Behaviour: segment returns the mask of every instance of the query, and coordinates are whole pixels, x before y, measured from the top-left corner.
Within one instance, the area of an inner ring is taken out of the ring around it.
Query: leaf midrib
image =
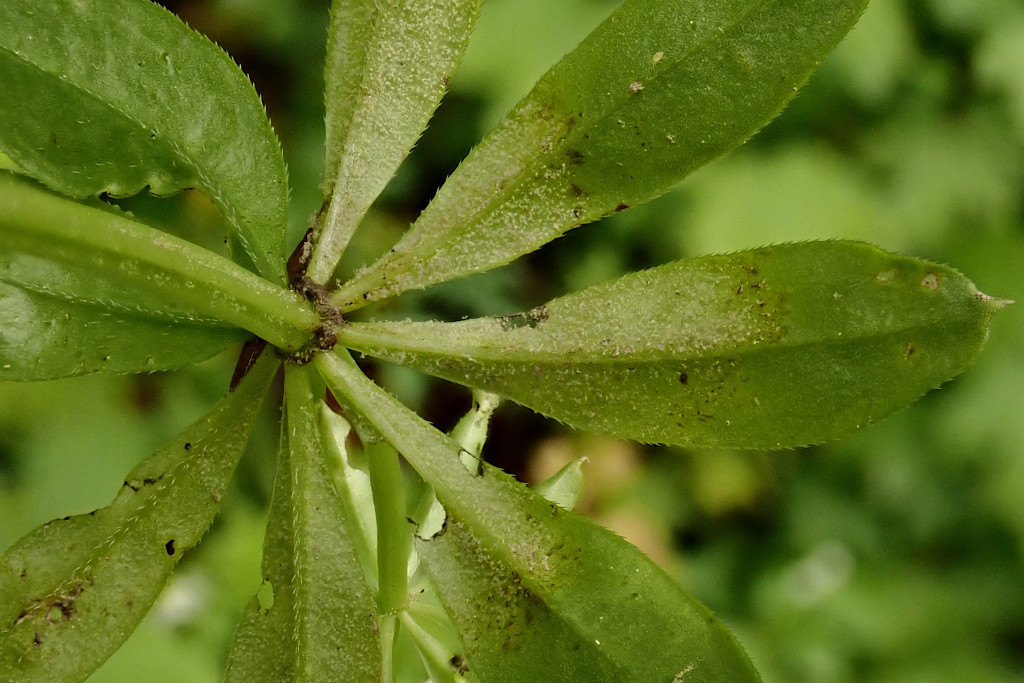
[[[597,365],[619,365],[673,361],[700,361],[756,355],[774,349],[810,348],[825,346],[842,347],[874,340],[903,336],[916,332],[925,332],[961,321],[961,317],[948,315],[934,317],[926,321],[906,324],[870,334],[854,334],[831,337],[819,336],[792,341],[788,335],[778,340],[757,343],[745,342],[741,345],[717,348],[712,348],[710,353],[702,354],[697,350],[687,354],[683,348],[675,350],[664,348],[654,352],[660,354],[646,357],[643,353],[620,351],[614,356],[609,353],[594,355],[593,348],[576,350],[531,352],[514,343],[504,347],[488,346],[455,346],[449,336],[442,341],[434,341],[428,331],[421,339],[410,339],[394,333],[380,335],[358,331],[359,322],[339,333],[339,342],[358,352],[381,358],[404,353],[416,353],[441,359],[452,358],[481,363],[526,363],[570,366],[578,364]],[[440,323],[454,325],[460,323]]]

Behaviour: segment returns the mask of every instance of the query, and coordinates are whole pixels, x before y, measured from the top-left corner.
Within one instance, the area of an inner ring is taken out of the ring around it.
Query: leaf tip
[[[976,294],[976,298],[988,306],[994,312],[1001,310],[1006,307],[1015,303],[1015,300],[995,297],[990,296],[979,291]]]

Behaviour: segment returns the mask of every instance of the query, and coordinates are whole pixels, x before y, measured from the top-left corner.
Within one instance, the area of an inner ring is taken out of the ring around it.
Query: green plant
[[[285,364],[285,414],[279,468],[264,551],[265,586],[242,619],[227,678],[386,680],[417,664],[399,655],[414,641],[427,675],[444,680],[461,676],[452,656],[466,654],[471,677],[521,681],[553,676],[583,680],[739,680],[757,678],[734,640],[707,611],[626,543],[478,461],[492,397],[488,393],[450,438],[432,428],[364,377],[345,348],[391,360],[515,400],[572,425],[650,442],[763,448],[814,443],[877,419],[961,371],[982,345],[991,315],[1000,305],[948,268],[843,241],[786,245],[674,263],[585,290],[516,316],[449,322],[349,322],[350,312],[372,302],[505,263],[584,223],[651,198],[703,163],[740,143],[773,116],[856,19],[864,2],[774,3],[626,2],[595,34],[551,71],[465,162],[393,251],[345,283],[332,282],[337,262],[357,224],[427,123],[470,32],[476,4],[335,2],[327,71],[328,136],[323,209],[285,267],[287,185],[278,145],[251,85],[223,53],[153,4],[124,0],[103,7],[68,1],[43,10],[19,1],[0,7],[0,80],[6,88],[0,144],[14,173],[0,177],[0,311],[3,315],[0,379],[39,380],[91,372],[144,372],[194,363],[256,334],[277,352],[248,343],[229,394],[211,413],[132,471],[111,507],[45,525],[8,550],[0,567],[0,670],[12,680],[81,680],[117,648],[155,598],[172,568],[209,527],[272,376]],[[93,197],[131,195],[146,186],[157,195],[197,186],[214,200],[230,226],[229,259],[136,221]],[[544,496],[571,508],[578,464],[543,487]],[[322,397],[333,397],[362,439],[364,454],[345,451],[346,424],[327,411]],[[406,482],[397,452],[413,467]],[[459,636],[439,616],[438,599]],[[414,552],[421,569],[406,572]]]

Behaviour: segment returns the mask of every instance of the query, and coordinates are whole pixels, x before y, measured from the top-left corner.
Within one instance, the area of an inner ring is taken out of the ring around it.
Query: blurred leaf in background
[[[767,681],[1018,681],[1024,679],[1024,368],[1024,307],[1006,309],[978,363],[967,374],[893,417],[831,446],[775,453],[700,451],[648,447],[573,433],[510,404],[498,411],[484,456],[523,478],[538,481],[577,457],[588,456],[583,511],[636,542],[733,627]],[[676,258],[811,238],[863,239],[887,249],[952,264],[992,295],[1024,301],[1024,6],[1017,0],[875,0],[860,23],[784,113],[753,141],[695,174],[673,194],[579,230],[504,268],[407,296],[365,313],[368,317],[425,319],[515,313],[570,291]],[[43,384],[0,384],[0,541],[4,546],[47,519],[86,511],[106,502],[131,464],[211,406],[226,386],[232,358],[221,357],[187,371],[132,378],[86,377]],[[342,269],[350,272],[387,250],[468,150],[543,72],[619,4],[613,0],[487,0],[461,71],[429,129],[362,227]],[[92,680],[217,681],[240,610],[259,586],[259,551],[277,441],[270,410],[210,536],[187,559],[144,625]],[[323,134],[322,65],[327,0],[184,0],[164,3],[228,50],[254,80],[282,140],[293,182],[293,242],[316,210]],[[449,429],[470,404],[468,391],[379,363],[369,372],[443,429]],[[220,242],[218,216],[200,197],[187,192],[171,200],[133,199],[129,208],[205,245]]]

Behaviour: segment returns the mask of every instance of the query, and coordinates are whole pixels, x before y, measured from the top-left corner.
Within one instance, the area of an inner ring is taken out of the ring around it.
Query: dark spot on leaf
[[[76,611],[75,603],[84,590],[86,582],[81,579],[75,579],[69,587],[66,583],[43,600],[35,601],[33,605],[21,613],[15,623],[28,619],[42,617],[51,624],[70,621],[75,615]]]
[[[456,671],[460,674],[464,675],[468,673],[469,669],[468,661],[461,655],[456,654],[448,661],[454,671]]]
[[[614,212],[620,212],[630,208],[628,204],[623,203],[621,203],[615,208]]]
[[[910,357],[914,355],[916,351],[916,348],[913,342],[908,342],[905,348],[905,359],[910,359]]]
[[[681,373],[679,376],[679,380],[681,384],[685,385],[688,384],[688,375],[685,373]]]
[[[191,450],[192,446],[193,445],[189,442],[186,442],[184,445],[184,450],[188,451]]]
[[[504,331],[526,327],[535,328],[541,323],[548,319],[548,314],[545,306],[541,306],[527,312],[514,315],[498,317],[498,321]]]
[[[565,152],[565,154],[571,164],[576,166],[583,165],[585,158],[584,154],[577,150],[569,150]],[[570,119],[570,121],[574,121],[574,119]]]
[[[139,479],[125,480],[123,485],[127,486],[136,492],[147,486],[150,486],[157,483],[162,480],[164,475],[162,474],[156,477],[146,477]]]
[[[175,553],[175,543],[174,539],[170,539],[165,545],[165,549],[168,556],[173,556]]]
[[[569,188],[571,194],[575,197],[579,197],[583,196],[584,192],[579,186],[574,183],[570,183]]]

